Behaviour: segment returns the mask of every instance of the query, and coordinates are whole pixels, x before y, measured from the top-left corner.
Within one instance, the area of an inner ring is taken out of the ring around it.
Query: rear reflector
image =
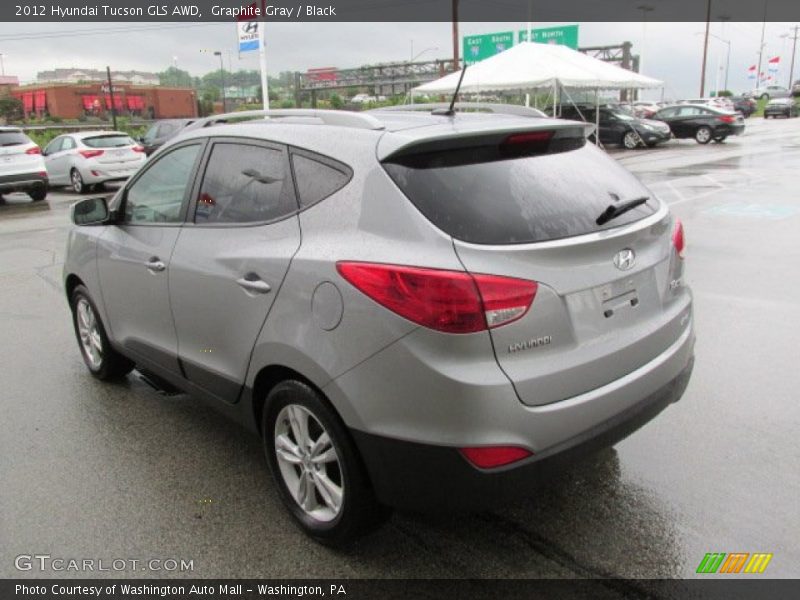
[[[684,257],[685,242],[684,231],[682,223],[678,218],[675,221],[672,237],[672,242],[680,259],[683,259]]]
[[[395,265],[354,262],[339,262],[336,267],[341,276],[374,301],[408,320],[432,329],[448,333],[472,333],[507,324],[520,318],[528,311],[535,297],[537,286],[536,282],[492,275],[472,274],[461,271],[442,270]]]
[[[141,153],[145,152],[145,149],[141,146],[136,146],[132,147],[132,149],[134,152]]]
[[[495,446],[491,447],[472,447],[460,449],[461,454],[473,465],[483,469],[498,467],[522,460],[533,455],[533,453],[524,448],[512,446]]]
[[[39,146],[35,146],[26,150],[25,153],[27,155],[39,155],[41,154],[41,150]]]
[[[85,158],[91,158],[99,156],[103,154],[105,152],[102,150],[80,150],[79,153]]]

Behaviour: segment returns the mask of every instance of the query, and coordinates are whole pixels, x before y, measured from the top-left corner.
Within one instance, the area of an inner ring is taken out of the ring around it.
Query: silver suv
[[[328,544],[345,543],[380,523],[391,508],[476,510],[532,489],[545,476],[584,451],[616,443],[682,396],[693,366],[692,296],[684,281],[683,229],[664,203],[612,159],[586,142],[587,124],[543,118],[539,112],[513,109],[514,114],[455,112],[422,108],[354,114],[334,111],[270,111],[256,120],[234,123],[248,113],[208,121],[168,142],[108,203],[98,197],[76,203],[63,277],[79,345],[89,372],[103,380],[124,376],[135,367],[150,381],[197,396],[260,435],[280,496],[297,523],[314,538]]]

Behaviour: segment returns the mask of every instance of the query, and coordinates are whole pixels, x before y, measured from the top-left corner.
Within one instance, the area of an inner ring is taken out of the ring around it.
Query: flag
[[[772,58],[767,61],[771,64],[778,64],[780,61],[780,56],[777,56]]]
[[[747,69],[749,70],[747,71],[751,72],[755,72],[757,67],[755,66],[757,65],[753,65]]]

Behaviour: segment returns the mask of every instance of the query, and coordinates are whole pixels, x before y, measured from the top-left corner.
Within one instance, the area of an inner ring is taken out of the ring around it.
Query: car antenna
[[[448,109],[445,110],[441,109],[436,109],[432,111],[432,115],[451,116],[455,115],[455,109],[454,109],[457,96],[458,96],[460,89],[467,67],[466,62],[461,71],[460,77],[452,98]]]

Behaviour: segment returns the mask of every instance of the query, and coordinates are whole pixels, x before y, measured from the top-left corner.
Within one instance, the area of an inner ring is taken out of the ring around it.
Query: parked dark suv
[[[170,119],[159,121],[151,126],[144,136],[139,140],[143,147],[146,155],[150,155],[168,140],[175,136],[187,126],[196,121],[196,119]]]
[[[628,149],[632,149],[644,145],[651,147],[669,140],[671,136],[670,127],[661,122],[638,118],[620,108],[612,106],[600,106],[599,139],[605,145],[621,145]],[[597,123],[596,106],[578,106],[562,106],[560,118]]]

